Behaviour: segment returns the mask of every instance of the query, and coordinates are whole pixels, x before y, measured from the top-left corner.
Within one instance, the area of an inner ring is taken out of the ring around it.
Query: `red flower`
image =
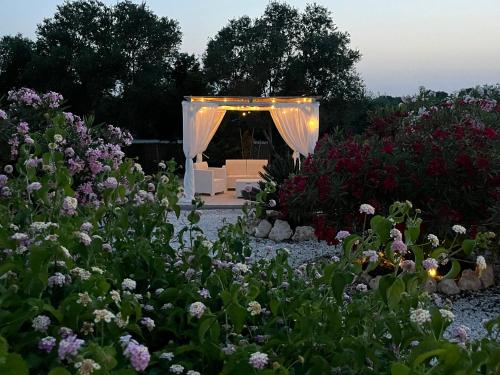
[[[443,140],[448,138],[449,134],[448,132],[443,130],[439,128],[433,132],[433,136],[434,138]]]
[[[442,158],[436,158],[431,160],[428,164],[426,169],[427,175],[432,176],[440,176],[446,172],[444,161]]]
[[[382,151],[384,153],[392,153],[394,149],[394,147],[393,143],[389,142],[385,142],[387,143],[384,143]]]
[[[488,170],[490,165],[490,164],[489,160],[483,157],[480,157],[476,159],[476,167],[480,170]]]
[[[412,145],[412,147],[414,152],[419,155],[424,151],[424,147],[423,143],[419,142],[417,142]]]
[[[383,186],[384,190],[391,190],[395,189],[398,185],[397,181],[393,175],[390,175],[386,177],[383,182]]]

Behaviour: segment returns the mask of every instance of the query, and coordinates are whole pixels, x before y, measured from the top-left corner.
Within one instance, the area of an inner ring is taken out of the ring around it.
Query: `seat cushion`
[[[208,168],[208,163],[206,162],[195,162],[197,163],[193,163],[194,169],[197,170],[207,170]]]
[[[228,176],[231,175],[245,175],[246,173],[246,160],[238,159],[229,159],[227,160],[226,161],[226,172]]]
[[[264,159],[250,159],[248,160],[247,161],[247,175],[252,176],[259,176],[259,172],[265,173],[263,167],[267,165],[268,161]]]

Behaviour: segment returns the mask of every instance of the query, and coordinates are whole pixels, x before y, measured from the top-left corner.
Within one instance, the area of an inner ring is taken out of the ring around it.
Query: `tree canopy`
[[[362,83],[354,68],[355,64],[361,57],[360,52],[349,48],[350,37],[347,33],[339,31],[333,22],[332,15],[326,8],[315,4],[307,5],[302,13],[285,3],[271,2],[266,8],[263,15],[253,20],[246,16],[232,20],[218,32],[216,36],[209,40],[203,59],[207,79],[216,94],[238,94],[259,95],[321,95],[324,100],[339,99],[356,99],[361,97],[363,93]]]
[[[146,4],[136,4],[128,0],[109,6],[98,0],[75,0],[59,5],[55,14],[38,25],[36,41],[32,41],[21,36],[4,36],[0,41],[0,96],[13,87],[29,86],[41,91],[54,90],[62,93],[73,111],[95,115],[97,122],[113,122],[129,129],[136,137],[147,138],[178,139],[182,136],[182,115],[180,103],[184,95],[223,94],[230,95],[322,95],[321,115],[322,132],[334,126],[350,128],[365,121],[364,112],[358,110],[365,105],[364,86],[354,67],[362,55],[351,47],[349,34],[338,29],[328,8],[313,4],[307,5],[303,11],[281,2],[270,2],[261,16],[253,19],[246,16],[231,20],[209,41],[201,61],[193,55],[180,52],[182,34],[177,21],[154,14]]]

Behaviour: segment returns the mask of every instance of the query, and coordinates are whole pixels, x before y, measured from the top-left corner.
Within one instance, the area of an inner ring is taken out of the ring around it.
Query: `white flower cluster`
[[[485,258],[482,256],[478,256],[476,260],[476,264],[477,268],[480,273],[487,269],[487,264]]]
[[[115,315],[111,312],[110,311],[105,309],[100,309],[102,310],[94,310],[94,312],[93,313],[95,317],[94,320],[95,323],[99,323],[101,321],[105,321],[103,322],[110,323],[115,317]]]
[[[429,311],[421,308],[417,308],[419,309],[411,309],[410,316],[410,321],[419,325],[422,325],[426,323],[431,321],[431,315]]]
[[[131,291],[135,289],[136,287],[136,281],[133,280],[129,278],[125,278],[127,279],[124,279],[121,285],[122,289],[125,290],[131,290]]]
[[[440,313],[443,318],[444,319],[449,321],[453,321],[455,317],[455,315],[450,311],[446,309],[439,309]]]
[[[368,204],[361,204],[360,209],[359,207],[359,212],[363,214],[369,215],[373,215],[375,212],[375,208],[372,206]]]
[[[465,234],[466,232],[466,228],[460,225],[456,224],[457,225],[453,225],[452,228],[453,231],[458,234]]]
[[[190,315],[199,319],[201,318],[201,317],[204,313],[206,309],[206,306],[201,302],[195,302],[191,304],[189,308],[189,313]]]
[[[249,311],[252,316],[259,315],[261,314],[262,310],[261,305],[256,301],[252,301],[248,303],[247,311]]]
[[[433,247],[438,247],[440,242],[437,236],[433,234],[429,234],[427,237],[427,238],[430,242]]]

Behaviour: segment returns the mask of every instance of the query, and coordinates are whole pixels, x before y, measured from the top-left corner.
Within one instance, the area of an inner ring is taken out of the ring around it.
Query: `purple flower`
[[[57,108],[60,106],[60,102],[63,100],[63,96],[60,94],[56,92],[51,91],[43,95],[43,99],[47,101],[50,108],[55,109],[53,108]]]
[[[406,244],[399,239],[395,239],[397,240],[394,240],[391,246],[391,248],[394,252],[398,252],[402,255],[405,255],[407,252],[407,248]]]
[[[26,105],[31,106],[35,108],[41,103],[41,99],[37,93],[33,90],[28,88],[22,88],[18,90],[12,90],[8,92],[8,100],[11,101],[17,102],[17,104]]]
[[[0,187],[2,187],[6,185],[8,180],[8,177],[6,175],[2,174],[0,174]]]
[[[350,235],[350,232],[343,230],[342,230],[337,233],[336,238],[337,240],[342,241],[342,240]]]
[[[150,355],[147,347],[138,343],[134,339],[129,339],[128,343],[125,348],[123,355],[129,359],[133,368],[137,371],[142,371],[146,369],[149,364],[150,359]]]
[[[433,258],[426,258],[422,263],[423,266],[425,270],[436,269],[437,269],[439,265],[437,260]]]
[[[377,252],[374,250],[366,250],[368,251],[363,251],[363,256],[367,257],[369,260],[369,262],[373,262],[371,263],[377,262],[379,257]]]
[[[32,182],[34,183],[29,184],[27,188],[27,192],[30,194],[41,189],[42,187],[41,183],[37,182]]]
[[[17,128],[18,133],[19,133],[23,135],[27,134],[29,131],[29,126],[27,122],[20,122]]]
[[[39,340],[38,347],[39,349],[46,352],[46,353],[50,353],[55,346],[56,344],[56,340],[55,338],[51,336],[48,336]]]
[[[78,339],[76,335],[71,335],[66,338],[60,341],[58,351],[58,355],[60,360],[64,360],[72,356],[76,355],[78,351],[85,341],[81,339]]]
[[[118,182],[115,177],[109,177],[103,182],[103,186],[108,189],[116,189],[118,185]]]
[[[7,119],[7,115],[6,112],[0,109],[0,120],[3,120]]]

